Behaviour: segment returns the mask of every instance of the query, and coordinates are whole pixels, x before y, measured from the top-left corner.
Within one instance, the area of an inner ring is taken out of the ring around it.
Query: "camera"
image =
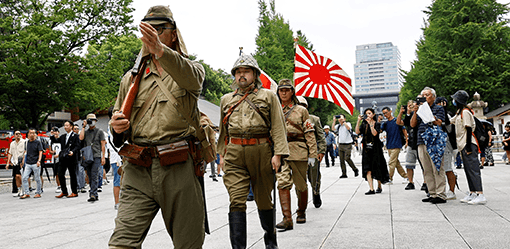
[[[91,119],[87,119],[86,121],[88,125],[91,125],[92,124],[92,120]]]
[[[416,101],[418,104],[426,102],[426,97],[418,97],[417,96]]]
[[[404,109],[404,113],[407,113],[408,109],[407,105],[403,105]]]
[[[341,115],[335,115],[335,118],[338,119],[339,119]]]
[[[362,117],[364,118],[362,119],[367,119],[367,115],[365,114],[364,113]]]

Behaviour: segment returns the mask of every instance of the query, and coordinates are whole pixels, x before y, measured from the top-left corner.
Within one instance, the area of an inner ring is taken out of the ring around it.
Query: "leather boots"
[[[261,210],[259,209],[258,211],[261,224],[262,227],[265,232],[264,236],[264,240],[266,247],[266,249],[278,249],[276,235],[276,230],[274,226],[274,209],[266,210]]]
[[[296,223],[306,223],[306,211],[308,200],[308,190],[306,190],[302,192],[298,191],[296,191],[298,195],[298,207],[297,214]]]
[[[247,244],[247,239],[246,216],[246,212],[230,212],[229,215],[229,221],[230,237],[231,245],[233,249],[245,249]]]
[[[293,222],[292,218],[291,207],[290,190],[286,189],[279,189],[279,196],[282,209],[283,219],[281,222],[276,225],[276,228],[286,230],[292,230],[293,228]]]

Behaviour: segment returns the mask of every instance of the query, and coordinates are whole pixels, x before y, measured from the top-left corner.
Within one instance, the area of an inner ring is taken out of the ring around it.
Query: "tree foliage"
[[[101,44],[107,36],[124,34],[132,29],[129,25],[132,21],[129,13],[133,11],[129,6],[131,0],[74,1],[68,0],[7,0],[0,2],[0,12],[4,16],[0,20],[0,52],[0,113],[8,120],[12,128],[42,127],[49,115],[54,112],[88,99],[88,93],[92,90],[98,90],[88,84],[87,79],[83,74],[88,70],[80,54],[85,45],[94,41]]]
[[[510,27],[508,27],[508,20],[502,17],[509,12],[508,6],[492,0],[436,0],[424,12],[429,16],[425,24],[422,37],[417,43],[416,55],[417,59],[409,72],[403,72],[406,82],[400,93],[400,104],[405,103],[410,99],[414,99],[425,86],[434,87],[438,96],[449,96],[461,89],[466,90],[471,96],[476,92],[480,93],[483,99],[489,102],[489,109],[499,108],[499,105],[510,101],[510,40]]]
[[[94,42],[88,47],[88,51],[85,57],[86,65],[89,70],[85,73],[87,80],[87,89],[77,89],[79,94],[84,94],[79,98],[83,99],[79,105],[80,109],[80,116],[95,110],[104,110],[114,105],[118,92],[121,80],[124,74],[133,67],[137,56],[142,46],[142,42],[133,34],[119,36],[111,35],[105,42],[101,43]]]
[[[230,85],[232,82],[232,76],[228,73],[220,69],[215,71],[211,66],[207,64],[202,60],[198,61],[202,64],[205,70],[205,78],[203,84],[203,89],[201,95],[207,100],[218,105],[220,104],[220,100],[223,95],[232,91]]]
[[[280,13],[276,13],[275,6],[275,0],[270,0],[269,5],[263,0],[259,0],[259,26],[258,33],[256,37],[256,51],[254,56],[258,63],[260,68],[276,81],[286,78],[293,79],[295,50],[294,49],[294,33],[291,29],[289,24]],[[338,106],[333,103],[323,99],[310,98],[306,97],[309,107],[309,112],[318,116],[321,120],[322,124],[330,124],[334,115],[345,114],[346,118],[349,122],[356,122],[357,115],[352,117]],[[313,51],[313,46],[303,32],[298,30],[295,36],[298,44],[308,49]]]

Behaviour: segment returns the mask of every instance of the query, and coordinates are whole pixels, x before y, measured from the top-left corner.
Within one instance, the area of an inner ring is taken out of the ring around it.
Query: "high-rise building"
[[[360,45],[356,46],[356,64],[354,65],[355,77],[355,92],[354,96],[357,109],[361,112],[366,108],[376,106],[381,107],[375,112],[380,112],[382,107],[388,106],[394,110],[398,101],[398,97],[400,90],[403,85],[403,79],[399,72],[400,68],[400,53],[397,46],[395,46],[390,42],[379,43]]]

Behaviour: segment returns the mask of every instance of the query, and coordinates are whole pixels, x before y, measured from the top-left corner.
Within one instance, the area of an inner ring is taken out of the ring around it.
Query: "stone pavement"
[[[306,224],[294,224],[294,230],[278,233],[279,248],[476,248],[508,248],[510,244],[510,165],[504,165],[500,159],[502,153],[495,153],[497,164],[493,167],[486,167],[482,171],[484,191],[488,201],[487,205],[472,206],[458,202],[468,189],[464,171],[456,169],[460,190],[456,190],[457,199],[444,204],[421,203],[421,199],[426,197],[424,192],[419,190],[404,190],[401,177],[396,174],[394,185],[383,185],[383,193],[371,196],[363,195],[368,189],[367,183],[359,177],[354,178],[352,170],[348,169],[349,179],[339,179],[340,171],[337,160],[336,166],[327,168],[322,164],[322,192],[323,206],[317,209],[309,201]],[[0,197],[0,238],[0,248],[88,248],[107,248],[108,240],[113,230],[116,213],[112,195],[112,184],[103,186],[103,191],[100,195],[100,200],[95,203],[88,203],[86,193],[71,199],[54,199],[54,185],[45,181],[45,191],[40,199],[20,199],[11,197],[11,193],[4,190]],[[206,235],[203,248],[230,248],[228,220],[228,211],[229,199],[225,188],[221,181],[215,183],[206,177],[206,194],[211,235]],[[173,248],[171,240],[167,233],[159,212],[153,222],[143,246],[145,248]],[[264,248],[263,233],[259,222],[255,202],[248,202],[247,218],[248,226],[248,248]],[[417,170],[415,183],[417,187],[421,185],[423,177],[421,172]],[[277,201],[277,222],[281,220],[281,209]],[[292,210],[297,208],[296,196],[292,194]],[[361,159],[357,154],[354,160],[359,168]],[[403,163],[404,152],[399,156]]]

